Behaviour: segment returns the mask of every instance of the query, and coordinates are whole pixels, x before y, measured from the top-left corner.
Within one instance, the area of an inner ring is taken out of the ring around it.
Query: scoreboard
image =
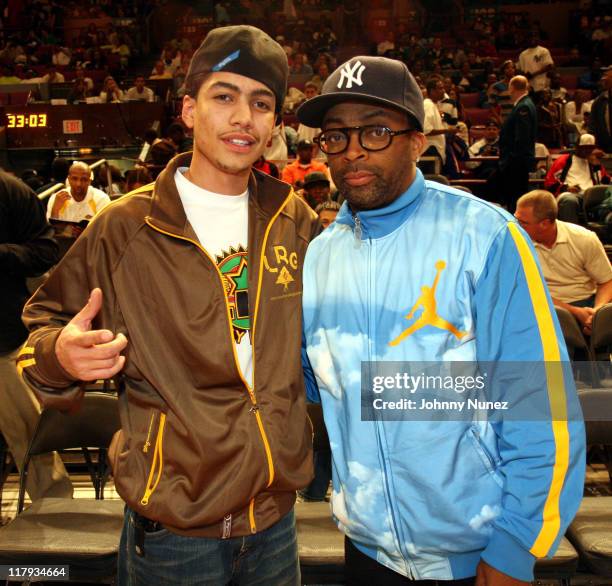
[[[84,147],[129,146],[141,143],[145,132],[157,121],[163,126],[164,103],[126,102],[124,103],[63,105],[33,104],[22,106],[6,106],[0,109],[0,126],[5,126],[6,144],[7,149],[15,149]]]

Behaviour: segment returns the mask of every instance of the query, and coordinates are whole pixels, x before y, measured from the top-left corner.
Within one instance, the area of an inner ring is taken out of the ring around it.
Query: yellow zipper
[[[267,458],[269,479],[267,484],[268,488],[273,482],[275,474],[271,450],[259,411],[254,391],[245,379],[239,364],[236,347],[233,341],[233,329],[230,310],[228,303],[222,276],[217,265],[205,249],[195,240],[163,230],[152,223],[148,216],[144,222],[157,232],[188,242],[196,246],[209,260],[215,269],[222,289],[232,350],[237,371],[249,395],[252,405],[251,410],[255,415]],[[253,382],[255,379],[255,331],[263,276],[265,251],[268,237],[273,224],[288,202],[294,195],[292,189],[288,196],[271,219],[265,231],[261,249],[261,253],[252,330],[252,348],[253,358],[252,362]],[[256,533],[256,528],[254,516],[254,500],[252,499],[249,505],[249,516],[252,532]]]
[[[151,467],[146,486],[145,492],[140,502],[143,505],[148,505],[150,497],[156,489],[160,481],[163,469],[163,453],[162,449],[163,441],[163,436],[166,418],[166,414],[162,412],[160,416],[158,431],[155,444],[155,448]],[[153,483],[153,478],[157,468],[157,474]]]
[[[151,417],[149,426],[145,443],[144,443],[142,451],[147,454],[149,448],[151,444],[150,439],[152,429],[155,416],[155,411],[153,411]]]
[[[249,518],[251,533],[255,534],[257,531],[254,514],[254,506],[255,502],[254,498],[252,498],[249,503]]]

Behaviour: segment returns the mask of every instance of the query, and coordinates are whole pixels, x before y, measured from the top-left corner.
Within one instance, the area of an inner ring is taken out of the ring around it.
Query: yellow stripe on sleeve
[[[536,262],[524,237],[514,223],[508,223],[508,228],[516,246],[526,275],[527,283],[538,327],[544,355],[548,397],[551,411],[552,429],[555,446],[555,459],[551,483],[544,507],[542,528],[529,552],[537,558],[545,557],[556,540],[560,527],[559,501],[569,463],[569,434],[567,422],[567,411],[563,370],[560,360],[559,345],[544,286]]]
[[[17,370],[19,375],[21,376],[23,371],[23,369],[36,364],[36,362],[35,358],[32,358],[28,359],[23,359],[18,361],[17,364]]]
[[[24,355],[33,355],[35,351],[34,347],[25,346],[19,351],[18,355],[18,359]]]

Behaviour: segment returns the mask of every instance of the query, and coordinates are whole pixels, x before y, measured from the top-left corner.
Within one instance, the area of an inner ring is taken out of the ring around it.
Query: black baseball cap
[[[222,71],[239,74],[263,83],[273,92],[276,98],[276,113],[281,111],[285,97],[289,72],[287,56],[282,47],[261,29],[247,25],[238,25],[212,29],[192,57],[185,81],[187,86],[190,79],[201,74]]]
[[[314,171],[307,174],[304,178],[304,189],[312,185],[319,183],[324,183],[329,186],[330,182],[327,176],[322,172],[318,171]]]
[[[335,70],[324,83],[320,94],[303,103],[297,111],[299,121],[309,127],[320,128],[327,111],[336,104],[350,100],[361,100],[395,108],[408,114],[417,130],[423,131],[424,110],[422,93],[413,76],[403,62],[383,57],[357,56],[346,62]]]

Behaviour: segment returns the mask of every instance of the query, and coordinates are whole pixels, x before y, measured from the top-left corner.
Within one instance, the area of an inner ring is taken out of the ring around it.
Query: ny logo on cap
[[[337,86],[338,90],[342,88],[344,82],[346,81],[346,88],[351,90],[353,82],[359,86],[363,86],[362,75],[365,69],[365,65],[362,65],[358,59],[352,66],[347,62],[341,71],[341,76]]]

